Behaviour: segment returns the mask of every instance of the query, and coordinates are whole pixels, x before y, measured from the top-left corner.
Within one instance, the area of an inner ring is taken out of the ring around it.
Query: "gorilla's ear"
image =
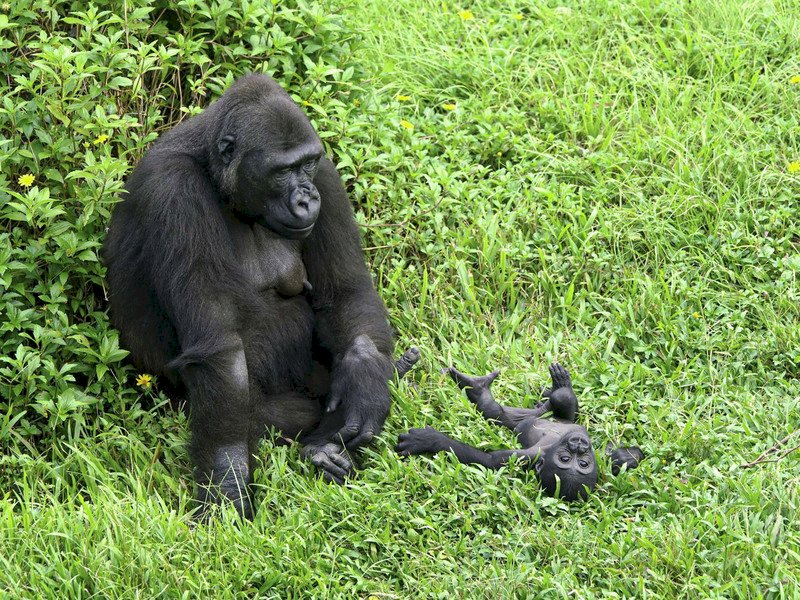
[[[235,138],[231,135],[226,135],[219,139],[218,144],[218,150],[221,158],[224,164],[228,165],[230,162],[233,154]]]

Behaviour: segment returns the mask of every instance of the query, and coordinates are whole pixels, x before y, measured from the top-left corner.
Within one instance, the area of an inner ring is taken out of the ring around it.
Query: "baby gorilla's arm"
[[[408,433],[400,435],[396,449],[401,456],[406,456],[422,454],[433,454],[444,451],[452,451],[462,464],[478,464],[491,469],[498,469],[508,461],[509,457],[516,454],[525,455],[524,451],[516,450],[501,450],[485,452],[456,440],[431,427],[409,429]]]

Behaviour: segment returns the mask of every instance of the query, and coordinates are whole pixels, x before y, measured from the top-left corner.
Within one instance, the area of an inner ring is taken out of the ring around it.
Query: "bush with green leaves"
[[[23,448],[34,455],[61,440],[70,441],[112,424],[114,413],[130,424],[130,409],[139,402],[134,377],[107,316],[104,270],[99,253],[112,206],[120,200],[125,176],[155,138],[217,97],[239,74],[263,71],[276,77],[311,116],[326,142],[336,143],[359,92],[359,74],[353,61],[354,37],[330,7],[301,0],[267,2],[215,0],[92,2],[24,0],[3,6],[0,15],[0,65],[5,76],[0,81],[0,257],[0,446]]]

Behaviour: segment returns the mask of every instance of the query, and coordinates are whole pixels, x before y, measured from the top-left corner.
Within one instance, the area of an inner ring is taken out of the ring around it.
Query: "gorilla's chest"
[[[246,228],[246,235],[232,236],[235,241],[235,254],[251,286],[258,291],[275,290],[280,296],[289,297],[302,293],[306,279],[306,271],[302,261],[300,241],[281,238],[258,225]]]

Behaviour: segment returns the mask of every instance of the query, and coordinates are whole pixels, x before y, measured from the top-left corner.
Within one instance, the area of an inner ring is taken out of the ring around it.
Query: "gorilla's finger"
[[[344,427],[343,427],[332,436],[332,440],[338,442],[346,443],[353,439],[358,434],[361,427],[361,421],[351,420],[346,423]]]
[[[361,433],[347,443],[347,448],[357,448],[366,445],[370,443],[374,437],[374,434],[372,430],[368,428],[364,428]]]

